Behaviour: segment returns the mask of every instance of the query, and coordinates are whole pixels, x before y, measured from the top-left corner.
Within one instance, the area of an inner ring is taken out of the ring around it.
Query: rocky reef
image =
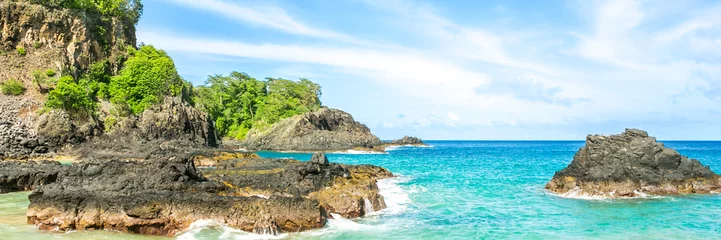
[[[368,165],[348,166],[329,162],[323,154],[314,155],[312,161],[305,162],[289,159],[263,159],[253,154],[230,152],[218,153],[204,152],[196,156],[175,156],[146,160],[90,160],[70,167],[58,175],[54,183],[38,185],[29,197],[31,202],[27,214],[28,222],[46,230],[69,230],[102,229],[144,234],[171,236],[185,229],[197,220],[211,220],[249,232],[276,235],[283,232],[295,232],[324,227],[329,211],[347,217],[360,217],[371,211],[384,208],[385,204],[376,184],[376,180],[393,176],[390,172],[382,168]],[[205,167],[201,168],[196,167],[196,162],[202,162]]]
[[[647,194],[660,195],[695,193],[712,193],[721,189],[720,177],[698,161],[681,155],[676,151],[666,147],[644,131],[635,129],[627,129],[622,134],[609,136],[595,135],[589,135],[586,140],[586,145],[576,153],[571,164],[561,171],[556,172],[552,180],[546,185],[546,189],[559,194],[590,197],[610,198],[625,197],[635,197]]]
[[[380,139],[371,133],[369,128],[365,125],[354,120],[352,116],[348,113],[337,109],[322,107],[316,111],[288,118],[279,122],[264,130],[253,130],[249,132],[246,139],[241,146],[247,149],[252,150],[295,151],[302,151],[306,152],[319,151],[331,151],[346,150],[358,147],[372,147],[381,143]]]

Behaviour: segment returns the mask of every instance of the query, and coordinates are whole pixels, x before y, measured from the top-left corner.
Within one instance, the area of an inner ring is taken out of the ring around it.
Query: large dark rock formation
[[[4,193],[20,191],[26,191],[31,190],[38,186],[49,184],[56,181],[59,174],[67,167],[61,166],[58,162],[50,161],[0,161],[0,193]]]
[[[281,196],[275,195],[265,198],[250,196],[236,196],[230,188],[222,183],[205,178],[188,158],[172,157],[168,159],[151,161],[115,161],[80,164],[63,173],[55,183],[38,187],[29,197],[31,202],[27,214],[28,222],[36,225],[41,229],[53,229],[64,230],[103,229],[145,234],[172,236],[176,233],[185,229],[193,222],[201,219],[217,221],[249,232],[272,233],[300,231],[322,227],[325,223],[327,215],[317,201],[294,196]]]
[[[323,151],[346,150],[358,147],[371,147],[380,144],[379,138],[372,134],[367,126],[354,120],[350,114],[340,110],[323,107],[316,111],[297,116],[291,117],[281,121],[264,130],[253,130],[247,135],[247,139],[240,145],[251,150],[297,151]]]
[[[623,134],[609,136],[589,135],[586,140],[586,145],[577,152],[569,166],[555,174],[552,180],[546,185],[547,189],[560,194],[571,194],[580,196],[601,197],[632,197],[647,194],[711,193],[721,188],[721,183],[718,176],[707,167],[702,165],[698,160],[688,158],[656,141],[655,137],[649,137],[645,131],[633,129],[627,129]]]
[[[39,185],[29,197],[31,202],[27,214],[28,222],[42,229],[72,230],[103,229],[135,233],[171,236],[185,229],[196,220],[213,220],[249,232],[273,234],[308,230],[323,227],[330,212],[338,213],[345,217],[360,217],[371,211],[385,209],[385,204],[378,191],[376,180],[393,176],[390,172],[382,168],[368,165],[348,166],[328,162],[326,157],[321,154],[314,156],[315,161],[303,162],[290,159],[262,159],[253,154],[230,152],[202,152],[195,157],[169,157],[136,161],[120,160],[89,160],[84,163],[76,164],[61,172],[54,183]],[[195,161],[202,162],[205,168],[197,169]]]

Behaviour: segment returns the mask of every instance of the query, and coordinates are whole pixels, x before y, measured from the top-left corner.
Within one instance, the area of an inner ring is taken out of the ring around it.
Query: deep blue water
[[[381,165],[401,177],[379,182],[389,208],[360,219],[352,220],[339,219],[331,220],[326,228],[305,233],[284,235],[280,238],[303,239],[608,239],[721,239],[721,195],[697,195],[618,200],[587,200],[563,198],[544,191],[544,186],[554,173],[569,164],[574,154],[585,142],[579,141],[428,141],[432,148],[403,147],[385,154],[328,154],[330,162]],[[717,173],[721,173],[721,142],[692,142],[668,141],[666,145],[689,157],[698,159]],[[41,234],[27,226],[22,227],[0,221],[0,236],[9,236],[13,239],[44,239],[49,236],[65,239],[104,238],[121,239],[129,235],[115,234],[89,235],[85,233],[54,235]],[[236,239],[259,237],[220,226],[201,224],[196,228],[178,237],[182,239]],[[0,196],[0,212],[7,212],[10,207],[15,215],[22,216],[24,200],[16,195],[12,199]],[[310,154],[293,154],[262,152],[263,157],[289,157],[305,160],[310,159]]]

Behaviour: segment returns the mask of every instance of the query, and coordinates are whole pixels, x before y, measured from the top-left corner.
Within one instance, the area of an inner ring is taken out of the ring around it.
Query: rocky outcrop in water
[[[329,162],[326,156],[321,153],[315,153],[310,161],[304,162],[291,159],[272,159],[250,158],[221,161],[213,168],[202,169],[202,172],[209,178],[223,183],[236,190],[236,195],[253,196],[299,196],[312,199],[317,199],[328,212],[337,213],[346,218],[360,217],[375,210],[379,210],[386,207],[383,197],[378,193],[377,180],[393,176],[387,169],[370,165],[345,165]],[[370,202],[373,209],[369,209],[364,202]]]
[[[37,187],[55,182],[57,180],[58,176],[66,167],[57,162],[51,161],[0,161],[0,193],[4,193],[20,191],[26,191],[31,190]]]
[[[195,167],[192,161],[187,158],[173,157],[168,159],[151,161],[113,161],[97,163],[85,163],[74,166],[60,176],[60,180],[52,184],[40,186],[29,197],[31,203],[27,212],[28,222],[46,230],[69,230],[102,229],[144,234],[171,236],[185,229],[192,223],[198,220],[214,220],[245,231],[261,233],[295,232],[322,227],[325,223],[327,215],[315,200],[292,196],[271,196],[267,198],[233,195],[234,190],[220,182],[207,179]]]
[[[546,189],[560,194],[597,197],[633,197],[648,194],[657,194],[662,195],[692,193],[711,193],[721,189],[721,183],[718,175],[695,159],[689,159],[672,149],[664,147],[663,143],[658,142],[644,131],[633,129],[627,129],[623,134],[607,136],[597,135],[589,135],[586,140],[586,145],[577,152],[569,166],[555,174],[552,180],[546,185]]]
[[[371,147],[380,144],[379,138],[372,134],[367,126],[354,120],[350,114],[340,110],[323,107],[316,111],[288,118],[279,122],[264,130],[253,130],[247,135],[247,139],[240,145],[251,150],[296,151],[323,151],[346,150],[358,147]]]
[[[405,136],[403,138],[391,141],[390,144],[395,145],[426,145],[421,139],[417,137]]]
[[[92,160],[71,166],[68,170],[60,173],[55,182],[37,187],[29,198],[31,203],[27,213],[28,222],[46,230],[69,230],[102,229],[144,234],[171,236],[185,229],[197,220],[213,220],[244,231],[276,235],[283,232],[295,232],[324,227],[329,212],[337,213],[345,217],[358,217],[386,207],[378,191],[376,180],[393,176],[388,170],[370,165],[348,166],[329,162],[325,156],[320,154],[313,157],[314,161],[303,162],[291,159],[263,159],[251,154],[232,152],[211,153],[206,151],[197,157],[170,157],[138,161],[116,160]],[[196,168],[195,161],[203,162],[205,168]]]

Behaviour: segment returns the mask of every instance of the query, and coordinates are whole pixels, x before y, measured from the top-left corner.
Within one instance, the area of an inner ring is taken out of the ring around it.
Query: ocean
[[[614,200],[589,200],[560,197],[545,191],[544,186],[554,173],[569,164],[574,154],[585,143],[581,141],[428,141],[429,147],[401,147],[391,150],[388,154],[342,153],[327,155],[331,162],[354,164],[372,164],[385,167],[400,177],[379,181],[379,187],[389,207],[359,219],[331,219],[325,228],[301,233],[284,234],[276,237],[255,235],[210,222],[197,222],[187,231],[174,238],[179,239],[423,239],[721,239],[721,195],[653,196],[642,198]],[[0,195],[0,239],[169,239],[164,237],[153,237],[103,231],[89,231],[58,233],[40,231],[25,223],[24,214],[28,204],[27,192]],[[678,150],[681,154],[698,159],[717,173],[721,173],[721,142],[687,141],[665,141],[666,146]],[[310,154],[260,152],[263,157],[287,157],[309,160]]]

